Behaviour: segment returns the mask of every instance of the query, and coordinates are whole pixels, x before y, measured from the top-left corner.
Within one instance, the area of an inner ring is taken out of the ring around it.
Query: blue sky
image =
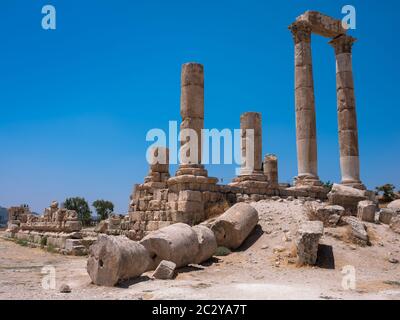
[[[357,14],[357,28],[350,33],[359,40],[353,47],[353,65],[357,106],[362,180],[370,188],[389,182],[400,187],[399,157],[400,153],[399,63],[398,18],[400,5],[398,1],[353,0],[349,1],[316,0],[304,1],[225,1],[151,1],[93,0],[89,1],[68,0],[5,0],[1,2],[0,23],[2,46],[0,53],[0,205],[9,206],[27,202],[36,211],[40,212],[54,199],[62,201],[69,196],[82,196],[91,202],[100,198],[114,201],[117,212],[126,212],[133,184],[142,182],[148,170],[144,152],[150,143],[145,140],[146,132],[153,128],[167,129],[169,120],[179,120],[180,65],[191,60],[205,65],[205,127],[210,128],[238,128],[240,114],[246,111],[261,111],[263,119],[263,152],[278,154],[280,182],[290,182],[297,172],[296,158],[293,80],[293,41],[287,26],[306,10],[317,10],[340,19],[342,6],[348,4],[355,6]],[[314,36],[312,40],[317,118],[319,173],[321,180],[340,181],[337,127],[334,53],[326,38]],[[41,7],[46,4],[53,4],[57,11],[57,30],[41,29]],[[234,166],[209,166],[209,174],[228,181],[234,176]]]

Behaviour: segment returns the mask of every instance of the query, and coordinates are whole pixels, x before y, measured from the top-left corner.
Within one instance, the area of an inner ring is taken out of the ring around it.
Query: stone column
[[[247,112],[242,114],[240,118],[241,140],[241,152],[243,161],[240,175],[253,175],[262,174],[262,135],[261,118],[261,114],[256,112]]]
[[[187,63],[182,65],[181,78],[181,96],[180,113],[182,118],[182,122],[180,126],[181,148],[181,161],[177,175],[186,174],[194,174],[193,170],[198,169],[195,175],[205,175],[205,172],[201,164],[202,146],[202,135],[201,131],[204,127],[204,76],[203,65],[196,63]],[[190,138],[186,136],[190,131],[198,136],[190,144]],[[190,160],[184,160],[185,156],[190,158]],[[184,129],[192,129],[189,131]],[[195,157],[194,162],[192,157]]]
[[[352,46],[356,39],[344,34],[335,38],[329,42],[335,48],[336,64],[336,76],[337,98],[338,125],[340,153],[340,164],[341,168],[342,184],[348,185],[363,189],[365,188],[360,181],[359,166],[358,136],[355,101],[354,88],[352,69]]]
[[[317,170],[317,152],[316,129],[316,123],[314,89],[312,67],[311,42],[311,27],[308,22],[302,21],[296,21],[289,28],[292,33],[295,45],[295,100],[296,122],[297,162],[298,160],[298,175],[295,179],[296,185],[320,185]]]
[[[271,154],[264,156],[263,167],[264,175],[266,176],[269,183],[273,186],[279,185],[278,184],[278,160],[276,156],[272,154]]]

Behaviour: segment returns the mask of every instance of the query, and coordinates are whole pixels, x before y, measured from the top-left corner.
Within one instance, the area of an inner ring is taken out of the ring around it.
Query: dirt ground
[[[0,299],[168,299],[400,299],[400,263],[389,263],[389,257],[400,260],[400,236],[391,231],[388,226],[366,223],[372,246],[362,247],[349,242],[341,228],[325,228],[325,234],[321,241],[318,267],[296,267],[293,252],[293,238],[299,224],[306,219],[303,205],[297,200],[293,201],[281,200],[276,201],[265,200],[251,204],[259,210],[260,223],[241,248],[237,251],[223,257],[216,257],[202,265],[190,266],[179,270],[175,280],[151,280],[151,273],[147,273],[138,279],[123,283],[113,288],[93,286],[86,270],[86,258],[60,255],[47,252],[38,248],[24,247],[11,241],[0,239]],[[43,289],[42,282],[47,275],[41,273],[44,266],[53,266],[55,271],[56,289]],[[67,283],[73,290],[69,293],[59,293],[59,287]],[[343,269],[355,271],[354,279],[343,273]],[[355,289],[350,289],[342,284],[355,283]]]

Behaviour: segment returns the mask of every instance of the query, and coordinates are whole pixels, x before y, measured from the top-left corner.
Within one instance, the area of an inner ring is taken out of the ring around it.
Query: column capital
[[[289,30],[291,30],[293,38],[295,44],[302,42],[310,42],[311,40],[311,35],[312,29],[310,23],[309,23],[305,21],[296,21],[289,26]]]
[[[352,45],[356,42],[357,39],[352,37],[344,34],[339,36],[332,39],[329,43],[335,50],[335,54],[337,55],[343,53],[351,53],[352,49]]]

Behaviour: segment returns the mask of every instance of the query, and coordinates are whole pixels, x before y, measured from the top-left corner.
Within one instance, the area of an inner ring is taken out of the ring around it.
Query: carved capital
[[[343,34],[331,40],[329,43],[330,44],[334,47],[336,56],[337,55],[343,53],[351,53],[352,49],[352,46],[356,40],[356,39],[350,36]]]
[[[312,30],[311,26],[308,22],[304,21],[296,21],[289,26],[289,30],[291,30],[295,44],[302,42],[310,42],[311,40],[311,34]]]

